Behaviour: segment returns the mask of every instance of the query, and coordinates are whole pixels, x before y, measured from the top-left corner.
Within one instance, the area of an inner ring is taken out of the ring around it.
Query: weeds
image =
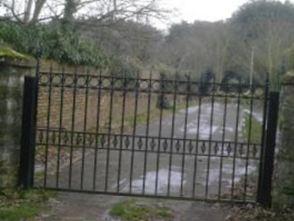
[[[38,190],[18,191],[10,189],[2,189],[0,192],[0,221],[17,221],[30,219],[38,215],[44,203],[50,198],[54,196],[54,192],[51,192],[42,190]]]
[[[110,215],[121,218],[124,221],[139,221],[160,220],[169,220],[173,217],[172,213],[173,212],[168,209],[169,208],[156,206],[152,207],[144,205],[140,205],[133,200],[128,200],[130,201],[126,201],[115,204],[111,210],[110,211]]]

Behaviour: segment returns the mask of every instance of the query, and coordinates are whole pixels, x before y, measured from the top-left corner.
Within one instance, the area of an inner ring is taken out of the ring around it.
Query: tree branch
[[[7,9],[11,12],[12,16],[17,22],[22,23],[23,23],[23,22],[20,17],[20,16],[24,14],[25,13],[21,13],[19,14],[15,12],[15,0],[12,0],[12,1],[11,5],[9,5],[4,2],[2,3],[5,8]]]

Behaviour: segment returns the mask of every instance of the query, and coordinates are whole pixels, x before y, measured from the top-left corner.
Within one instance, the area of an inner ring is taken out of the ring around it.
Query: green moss
[[[150,207],[143,205],[138,205],[135,201],[131,200],[127,201],[126,201],[115,204],[111,210],[110,211],[110,215],[117,217],[125,221],[131,221],[152,220],[159,220],[157,219],[164,220],[170,220],[173,216],[171,211],[168,208],[155,206],[156,207]]]
[[[1,83],[0,86],[0,96],[1,100],[6,98],[8,94],[9,90],[8,91],[8,86],[4,84],[6,84],[6,82],[4,81],[2,82],[0,82]]]
[[[5,165],[5,161],[4,160],[0,160],[0,175],[4,175],[2,174],[7,173],[7,168],[3,165]]]
[[[290,186],[288,187],[284,187],[282,191],[283,193],[290,196],[294,196],[294,187]]]
[[[293,84],[294,80],[294,71],[292,70],[290,70],[285,76],[284,74],[283,81],[285,84]],[[292,67],[294,70],[294,59],[293,61],[293,67]],[[294,56],[292,57],[294,58]]]
[[[16,51],[8,47],[2,46],[0,46],[0,58],[5,57],[5,58],[20,59],[28,59],[28,57],[27,56]]]

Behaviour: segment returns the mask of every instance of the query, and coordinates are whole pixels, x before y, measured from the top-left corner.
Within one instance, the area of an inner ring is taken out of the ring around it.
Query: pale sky
[[[170,15],[169,18],[170,21],[162,23],[157,21],[154,25],[160,29],[165,29],[173,23],[184,21],[191,22],[198,20],[213,21],[224,20],[231,17],[232,13],[237,10],[240,6],[249,1],[250,0],[161,0],[161,5],[165,8],[172,10],[176,9],[177,13],[174,15]],[[280,0],[281,2],[285,2],[285,0]],[[292,3],[294,0],[291,0]]]
[[[252,0],[158,0],[160,7],[168,10],[173,12],[169,14],[167,20],[162,21],[154,20],[150,23],[161,30],[166,31],[172,24],[177,23],[184,21],[192,23],[196,20],[209,21],[213,22],[215,21],[224,20],[231,17],[231,16],[241,5]],[[25,0],[17,0],[16,2],[19,4],[21,9],[23,8],[21,3]],[[4,12],[0,7],[0,14]],[[275,0],[278,1],[284,2],[287,0]],[[294,3],[294,0],[290,0],[290,1]],[[49,3],[52,0],[48,0]]]

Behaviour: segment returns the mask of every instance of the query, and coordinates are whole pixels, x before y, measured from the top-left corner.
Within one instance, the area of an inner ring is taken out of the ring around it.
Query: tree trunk
[[[33,15],[33,19],[32,17],[31,23],[34,24],[38,21],[41,11],[43,7],[46,2],[46,0],[37,0],[35,4],[35,9]]]
[[[80,0],[66,0],[65,6],[64,9],[64,17],[63,17],[65,22],[70,23],[72,23],[74,19],[74,14],[77,10],[77,8],[80,2]]]
[[[33,2],[33,0],[28,0],[27,4],[26,5],[24,15],[23,22],[24,24],[28,24],[30,19],[32,6]]]

